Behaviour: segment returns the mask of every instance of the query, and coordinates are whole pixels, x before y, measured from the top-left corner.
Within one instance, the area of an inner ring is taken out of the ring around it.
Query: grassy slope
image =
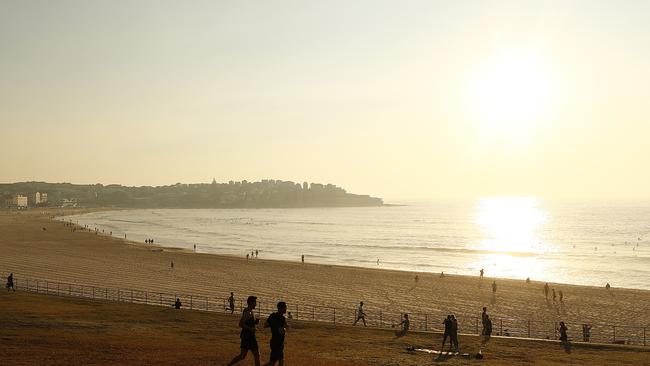
[[[0,294],[0,336],[3,365],[154,365],[223,365],[238,352],[237,316],[140,305],[96,302],[79,299],[53,297],[17,292],[8,293],[3,290]],[[389,330],[367,329],[313,323],[294,322],[286,340],[287,365],[417,365],[432,364],[435,358],[425,354],[410,354],[404,349],[411,344],[437,348],[442,338],[439,334],[412,334],[398,339]],[[482,362],[453,358],[439,362],[449,365],[479,364],[484,365],[608,365],[650,365],[650,349],[636,347],[574,344],[569,353],[555,342],[508,339],[493,339],[485,352],[486,357]],[[475,352],[478,348],[478,338],[463,335],[459,341],[466,352]],[[268,331],[262,330],[258,335],[263,363],[268,356]],[[240,364],[253,365],[250,358]]]

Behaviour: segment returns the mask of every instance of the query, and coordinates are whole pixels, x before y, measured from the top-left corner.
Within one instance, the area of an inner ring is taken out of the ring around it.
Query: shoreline
[[[225,299],[232,290],[238,299],[253,293],[266,303],[280,299],[293,303],[354,309],[360,300],[365,302],[369,313],[383,311],[435,314],[465,314],[480,315],[480,308],[486,305],[493,316],[508,319],[553,322],[567,319],[577,326],[581,323],[604,323],[623,325],[648,326],[650,321],[647,305],[650,301],[650,290],[613,288],[609,291],[599,287],[549,283],[555,290],[564,290],[564,303],[557,303],[545,300],[541,282],[487,277],[481,281],[477,276],[447,275],[443,278],[431,273],[308,263],[263,259],[249,260],[238,257],[163,248],[161,252],[152,251],[151,245],[81,230],[74,232],[62,222],[41,214],[42,210],[17,212],[0,211],[0,229],[5,234],[0,239],[0,250],[7,255],[0,257],[0,271],[29,277],[118,288],[144,289],[169,293],[180,292]],[[490,286],[494,279],[498,285],[498,292],[493,295]],[[417,273],[419,282],[413,281]],[[172,260],[175,268],[169,268]]]
[[[112,238],[147,249],[154,248],[159,248],[165,251],[174,252],[181,252],[196,255],[209,255],[237,259],[244,259],[245,256],[224,253],[194,252],[191,248],[178,247],[157,243],[149,244],[113,236]],[[355,269],[361,269],[373,271],[386,271],[402,273],[409,273],[413,275],[439,275],[441,272],[423,271],[417,271],[408,269],[386,268],[379,268],[372,266],[357,266],[333,263],[313,262],[306,262],[310,264],[331,267]],[[80,210],[80,212],[60,214],[54,215],[58,217],[74,216],[97,212],[110,211],[144,210],[137,208],[81,208],[71,210]],[[542,284],[546,283],[553,285],[569,287],[571,286],[598,289],[605,289],[604,285],[600,286],[585,284],[564,282],[548,281],[544,281],[530,278],[531,283]],[[445,277],[459,277],[469,279],[477,279],[479,275],[460,274],[444,270]],[[512,281],[525,283],[526,279],[521,278],[499,277],[486,276],[486,278],[496,279],[502,281]],[[299,260],[275,259],[264,258],[255,260],[283,263],[299,263]],[[636,291],[646,291],[650,292],[650,289],[620,286],[612,286],[612,288]],[[391,206],[389,203],[383,206]],[[100,235],[111,236],[99,233]]]

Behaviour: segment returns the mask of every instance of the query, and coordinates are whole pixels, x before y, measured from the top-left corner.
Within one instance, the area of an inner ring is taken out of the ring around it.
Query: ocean
[[[480,269],[485,269],[485,276],[601,286],[609,282],[614,287],[650,289],[650,202],[545,201],[526,197],[495,197],[468,201],[407,202],[398,206],[345,208],[241,209],[146,209],[97,212],[63,218],[122,237],[141,242],[150,237],[163,246],[190,249],[196,244],[197,252],[240,256],[258,249],[260,258],[296,261],[304,254],[305,262],[450,274],[478,275]]]

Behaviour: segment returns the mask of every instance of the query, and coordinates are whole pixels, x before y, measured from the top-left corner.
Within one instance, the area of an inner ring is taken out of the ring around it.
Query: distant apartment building
[[[61,207],[77,207],[77,200],[73,198],[74,199],[70,199],[64,198],[61,202]]]
[[[47,204],[48,198],[47,193],[46,193],[37,192],[32,195],[30,195],[29,199],[31,206],[41,206]]]
[[[6,204],[8,207],[17,208],[24,208],[28,207],[28,197],[26,196],[20,195],[16,195],[6,200]]]

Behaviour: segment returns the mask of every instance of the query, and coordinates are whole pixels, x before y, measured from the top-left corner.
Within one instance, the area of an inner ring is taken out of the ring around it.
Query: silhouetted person
[[[353,324],[353,326],[357,326],[356,325],[359,320],[362,320],[365,327],[366,326],[367,326],[365,319],[365,315],[366,315],[363,309],[363,305],[364,305],[363,301],[361,301],[357,310],[356,319]]]
[[[559,290],[559,301],[562,302],[563,302],[563,291],[561,290]]]
[[[171,261],[170,266],[171,269],[175,268],[174,267],[174,263],[175,262]]]
[[[193,249],[194,247],[194,252],[196,252],[196,244],[194,244]]]
[[[484,271],[483,267],[480,271],[480,278],[482,279],[484,276]]]
[[[7,277],[7,280],[6,287],[8,291],[12,290],[15,292],[14,282],[13,277],[13,273],[9,273],[11,274]]]
[[[229,308],[232,314],[234,313],[235,305],[234,293],[232,291],[230,294],[230,297],[228,298]]]
[[[247,252],[246,256],[247,262],[249,259],[249,255]]]
[[[458,322],[454,315],[452,313],[451,318],[451,332],[450,337],[451,343],[453,347],[456,351],[457,352],[459,351],[458,334]]]
[[[175,309],[181,309],[182,304],[179,298],[177,298],[174,304]]]
[[[607,290],[610,290],[611,287],[609,283],[607,283],[605,287]]]
[[[560,331],[560,341],[563,342],[563,343],[568,341],[567,328],[564,322],[562,320],[560,323],[559,333]]]
[[[379,257],[377,260],[377,265],[379,265]]]
[[[492,331],[492,322],[489,316],[489,315],[486,314],[482,332],[483,338],[482,343],[483,341],[483,344],[487,343],[490,339]]]
[[[259,322],[259,320],[255,318],[254,310],[256,306],[256,296],[249,296],[247,300],[247,306],[243,311],[239,323],[240,328],[242,329],[240,334],[241,344],[240,342],[241,353],[231,360],[227,365],[232,365],[246,358],[249,350],[253,354],[255,366],[260,366],[260,361],[257,341],[255,336],[256,326]]]
[[[259,254],[258,250],[255,250],[255,258],[259,257],[258,256],[258,252]]]
[[[419,280],[419,276],[417,275],[416,274],[414,280],[415,284],[417,284]]]
[[[445,341],[446,343],[447,338],[451,336],[451,332],[452,324],[451,315],[448,315],[443,321],[444,328],[443,339],[442,343],[441,350],[444,349]],[[450,339],[450,344],[454,345],[453,344],[453,341],[452,343]]]
[[[497,286],[495,281],[493,281],[492,286],[492,292],[495,293],[496,293],[497,289]]]
[[[301,261],[303,265],[304,264],[305,258],[304,253],[301,257]]]
[[[556,294],[555,289],[552,289],[552,299],[555,304],[556,301]]]
[[[444,276],[444,271],[442,271],[440,275],[440,278],[444,278],[445,274]]]
[[[487,311],[487,307],[483,307],[482,310],[481,320],[483,328],[485,328],[485,323],[488,316]]]
[[[287,326],[287,322],[284,316],[287,310],[287,306],[285,302],[278,302],[277,307],[278,311],[270,315],[266,321],[264,327],[266,328],[270,328],[272,334],[270,342],[270,348],[271,350],[269,362],[264,366],[273,366],[277,361],[280,366],[284,365],[284,340]]]
[[[544,288],[544,290],[545,298],[548,299],[549,287],[548,283],[545,283]]]
[[[589,342],[590,340],[590,331],[592,327],[591,326],[587,324],[583,324],[582,326],[583,336],[583,341],[585,342]]]
[[[407,313],[406,312],[403,316],[403,320],[399,323],[391,325],[391,327],[400,326],[402,326],[402,330],[396,333],[397,336],[402,337],[400,336],[404,336],[408,333],[410,326],[410,321],[409,317]]]
[[[527,277],[526,282],[528,284],[530,284],[531,280],[530,281],[530,277]]]

